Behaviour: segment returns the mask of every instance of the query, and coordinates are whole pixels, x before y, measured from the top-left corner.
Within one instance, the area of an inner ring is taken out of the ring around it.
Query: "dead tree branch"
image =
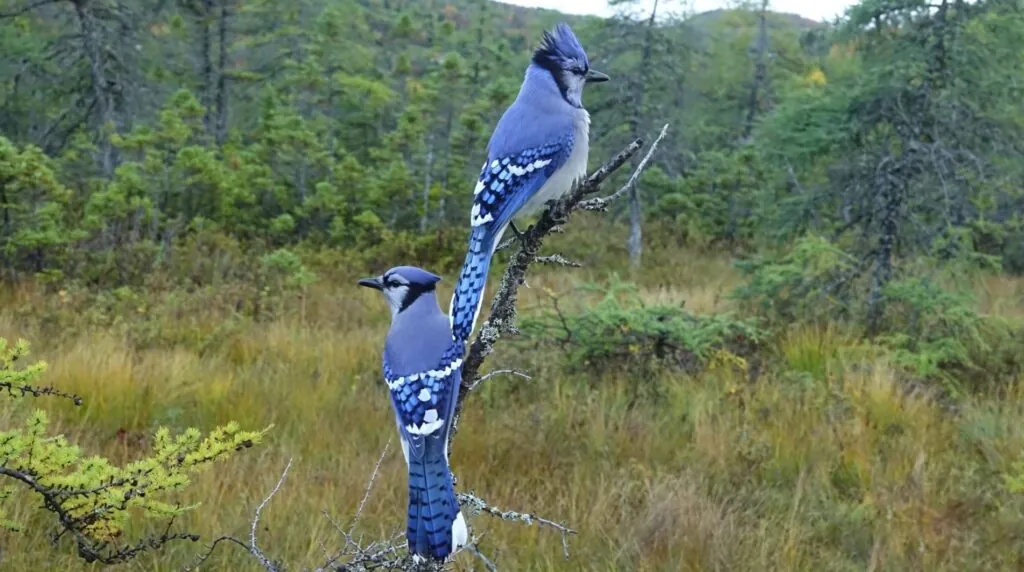
[[[261,550],[258,546],[256,534],[262,511],[279,491],[292,465],[292,459],[289,459],[287,464],[274,487],[256,509],[250,528],[250,540],[249,549],[252,554],[258,559],[268,572],[277,572],[277,565],[270,560]]]
[[[449,436],[449,444],[454,436],[465,397],[492,375],[499,373],[511,373],[525,377],[521,372],[503,370],[479,376],[480,367],[502,335],[519,333],[516,327],[518,287],[524,284],[528,268],[535,262],[568,266],[580,265],[559,255],[537,256],[545,237],[560,230],[572,212],[579,209],[600,210],[636,183],[668,128],[666,123],[656,140],[630,177],[624,188],[607,197],[584,200],[597,192],[605,181],[639,151],[643,144],[642,140],[637,138],[557,201],[550,203],[537,222],[523,233],[517,241],[519,246],[508,265],[492,302],[490,315],[481,327],[468,352],[462,371],[462,382]],[[459,503],[475,514],[485,512],[497,518],[547,526],[561,532],[564,557],[569,558],[568,537],[577,531],[555,522],[532,514],[496,509],[472,493],[458,493]],[[479,556],[490,570],[493,565],[479,552],[474,543],[468,550]]]
[[[585,210],[602,212],[607,210],[609,204],[622,196],[637,184],[639,177],[647,167],[648,163],[662,140],[666,135],[669,124],[665,123],[660,133],[626,183],[613,194],[606,197],[598,197],[586,200],[580,203],[578,208]]]
[[[492,377],[499,375],[506,374],[521,377],[527,380],[531,380],[533,378],[525,372],[517,369],[503,369],[501,370],[496,370],[482,376],[475,380],[470,386],[470,391],[474,390],[483,383]]]
[[[389,439],[381,453],[374,467],[361,500],[358,506],[348,531],[348,535],[350,538],[361,515],[372,489],[384,459],[388,453],[392,440]]]
[[[358,505],[348,529],[344,530],[330,515],[326,510],[322,511],[324,515],[332,524],[345,541],[345,545],[326,561],[324,565],[317,570],[330,569],[342,556],[355,554],[364,550],[353,537],[354,531],[375,483],[381,466],[390,448],[392,440],[389,439],[382,451],[373,469],[369,478],[361,500]],[[351,548],[356,549],[349,554]]]
[[[527,525],[532,525],[536,524],[552,528],[560,532],[562,539],[564,558],[569,559],[568,536],[577,534],[576,531],[561,524],[532,514],[499,509],[490,505],[482,499],[471,493],[458,493],[457,496],[462,506],[471,508],[475,514],[483,512],[502,520],[522,522]]]
[[[267,572],[280,572],[279,564],[273,561],[259,548],[256,537],[256,533],[262,512],[272,499],[280,490],[292,465],[292,460],[290,457],[277,482],[273,488],[257,507],[250,525],[249,544],[233,536],[226,535],[216,538],[205,551],[197,556],[190,565],[185,567],[184,571],[196,570],[210,558],[217,547],[222,543],[231,543],[243,548],[259,561]]]
[[[464,548],[469,552],[475,555],[482,563],[488,572],[497,572],[497,568],[495,564],[479,550],[479,537],[474,537],[470,543]]]
[[[589,196],[598,192],[605,181],[639,151],[644,144],[638,137],[541,214],[538,222],[523,233],[517,251],[513,254],[492,302],[490,315],[481,327],[470,348],[463,367],[461,389],[456,407],[455,422],[450,438],[454,435],[465,397],[472,391],[479,370],[487,356],[493,351],[494,344],[504,334],[516,334],[517,302],[518,288],[524,281],[529,266],[540,258],[540,262],[568,263],[561,257],[538,257],[538,252],[545,237],[566,222],[569,214],[578,209],[599,210],[623,194],[630,185],[634,185],[647,166],[660,141],[665,137],[669,125],[665,124],[657,138],[637,167],[624,187],[609,196],[584,200]]]
[[[638,137],[564,196],[543,212],[538,221],[522,234],[517,251],[513,254],[491,305],[490,315],[481,327],[470,348],[463,366],[461,388],[455,414],[456,425],[466,395],[471,391],[472,383],[485,359],[493,350],[493,346],[502,335],[518,333],[515,327],[518,287],[523,283],[528,268],[536,259],[544,238],[555,228],[564,223],[571,212],[578,209],[584,198],[599,191],[604,181],[627,162],[644,144]],[[451,435],[455,433],[454,426]]]
[[[223,542],[232,543],[241,547],[251,553],[249,546],[245,543],[237,538],[232,536],[221,536],[214,540],[207,548],[204,552],[196,556],[191,565],[184,567],[182,572],[190,572],[198,569],[211,557],[217,546]]]
[[[12,381],[0,382],[0,392],[4,392],[8,394],[12,397],[21,397],[30,395],[34,397],[53,396],[64,398],[73,402],[77,406],[83,405],[83,400],[80,396],[62,391],[53,387],[45,386],[38,386]]]
[[[535,260],[535,262],[543,264],[568,267],[579,268],[583,266],[582,264],[568,259],[559,254],[552,254],[554,255],[542,256],[538,256]]]
[[[571,212],[582,208],[586,198],[599,191],[603,182],[634,156],[642,146],[642,140],[636,139],[547,209],[535,224],[525,232],[508,266],[492,303],[490,316],[482,326],[471,346],[463,366],[461,387],[449,439],[454,435],[464,398],[492,376],[508,374],[530,379],[526,373],[513,369],[498,370],[479,376],[480,367],[502,335],[515,333],[517,295],[519,286],[524,284],[527,270],[534,262],[572,266],[578,265],[558,255],[539,257],[538,252],[545,237],[559,231]],[[354,571],[386,569],[405,570],[441,570],[445,565],[438,563],[417,563],[407,554],[399,553],[408,546],[401,540],[402,532],[396,532],[391,538],[377,541],[365,546],[353,537],[354,528],[363,510],[389,447],[390,440],[373,469],[366,489],[347,530],[324,512],[344,540],[344,547],[328,559],[317,571],[337,570]],[[548,527],[561,533],[564,557],[569,558],[568,537],[577,532],[563,524],[529,513],[495,508],[473,493],[458,493],[458,501],[473,515],[484,512],[498,519]],[[257,545],[256,531],[261,513],[281,487],[291,465],[290,459],[275,487],[258,507],[251,525],[249,544],[228,535],[217,539],[196,562],[196,566],[206,560],[218,544],[224,542],[238,544],[260,561],[267,572],[278,572],[280,566],[268,558]],[[479,551],[479,537],[474,536],[465,550],[475,555],[489,571],[497,567]],[[630,178],[633,185],[647,164],[651,155],[665,133],[665,128]],[[595,200],[610,202],[622,192]]]

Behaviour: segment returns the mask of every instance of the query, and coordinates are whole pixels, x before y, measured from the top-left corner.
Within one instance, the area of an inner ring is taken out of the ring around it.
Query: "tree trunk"
[[[429,208],[429,196],[432,183],[432,170],[434,153],[433,152],[433,145],[431,140],[428,145],[425,161],[425,166],[424,185],[422,195],[422,212],[420,222],[420,231],[424,232],[427,228]]]
[[[454,105],[447,105],[444,132],[445,133],[442,153],[441,188],[447,191],[450,180],[451,161],[452,149],[452,137],[454,117]],[[439,200],[437,211],[437,220],[439,225],[442,225],[445,217],[446,199],[444,192]]]
[[[213,0],[203,0],[202,14],[198,14],[201,37],[200,55],[203,68],[203,80],[202,103],[204,109],[203,124],[208,136],[213,134],[214,76],[213,56],[212,52],[213,46],[210,22],[213,12]]]
[[[228,115],[228,91],[226,70],[228,58],[228,36],[230,13],[229,0],[220,0],[218,74],[216,112],[216,142],[218,146],[223,145],[227,137]]]
[[[634,267],[639,267],[642,255],[642,227],[641,206],[638,185],[634,183],[630,188],[629,193],[630,215],[630,232],[627,244],[631,265]]]
[[[630,130],[634,137],[638,136],[641,128],[641,121],[644,108],[645,91],[647,86],[649,65],[653,49],[656,16],[658,7],[658,0],[655,0],[647,24],[639,66],[640,74],[640,81],[632,87],[634,104],[629,121]],[[629,191],[630,215],[630,232],[627,244],[631,266],[636,267],[640,266],[642,255],[642,212],[638,184],[633,184]]]
[[[748,99],[748,106],[741,138],[744,142],[751,136],[757,114],[760,108],[759,103],[761,93],[764,89],[767,78],[767,72],[765,58],[768,47],[768,38],[766,22],[766,13],[768,5],[768,0],[763,0],[759,15],[759,23],[758,36],[755,48],[755,57],[754,74]]]
[[[114,151],[110,136],[112,131],[117,129],[114,113],[113,104],[105,73],[100,41],[92,13],[87,7],[89,0],[73,0],[78,21],[82,35],[83,44],[89,64],[93,90],[100,116],[101,125],[98,132],[98,141],[99,157],[103,174],[109,178],[113,175],[115,164]]]
[[[894,186],[893,181],[883,180],[879,182],[882,186],[880,193],[880,198],[882,203],[879,241],[875,256],[875,263],[871,281],[871,289],[869,293],[867,323],[869,336],[876,336],[882,329],[886,303],[884,292],[885,288],[892,278],[893,255],[898,237],[900,212],[902,208],[902,194],[900,189]]]

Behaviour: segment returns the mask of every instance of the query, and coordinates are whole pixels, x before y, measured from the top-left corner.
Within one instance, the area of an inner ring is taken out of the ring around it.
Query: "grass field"
[[[1024,383],[1009,379],[998,391],[968,398],[953,409],[918,392],[906,393],[882,352],[853,351],[859,340],[839,327],[804,327],[782,331],[766,344],[766,369],[754,384],[733,368],[718,367],[692,377],[668,371],[640,380],[627,369],[588,376],[565,368],[560,354],[505,342],[486,368],[518,366],[530,371],[532,381],[502,376],[471,397],[450,457],[460,485],[502,508],[535,512],[578,529],[566,561],[557,532],[476,516],[470,521],[483,551],[504,570],[1019,570],[1024,568],[1024,496],[1006,486],[1024,452]],[[389,317],[377,295],[354,287],[354,275],[317,282],[303,302],[267,324],[239,318],[214,296],[192,303],[150,301],[105,327],[88,326],[88,316],[60,309],[73,303],[31,290],[7,291],[0,305],[0,335],[31,340],[35,356],[51,363],[44,382],[86,397],[80,409],[45,399],[0,408],[0,427],[12,426],[36,405],[53,413],[55,426],[89,450],[121,461],[139,457],[156,426],[212,428],[232,419],[251,429],[275,424],[265,443],[199,476],[186,498],[203,504],[180,523],[208,539],[223,534],[247,536],[251,514],[290,458],[295,458],[288,480],[263,515],[260,546],[295,569],[316,567],[342,540],[324,513],[347,526],[394,425],[379,371],[379,353]],[[728,309],[727,292],[738,279],[726,256],[655,247],[634,277],[645,300],[683,300],[698,313]],[[35,499],[20,495],[11,515],[29,526],[26,533],[0,535],[0,570],[87,570],[66,541],[53,548]],[[356,531],[366,540],[391,535],[404,527],[406,468],[393,442]],[[604,279],[612,268],[626,268],[621,250],[607,247],[589,256],[600,261],[583,270],[536,269],[522,303],[524,313],[546,303],[545,288],[564,294],[580,281]],[[1024,281],[994,276],[977,284],[982,310],[1024,317]],[[141,570],[177,570],[202,550],[201,544],[178,543],[124,567]],[[204,570],[258,570],[256,563],[236,547],[221,546]],[[658,388],[659,398],[631,402],[636,384]],[[460,554],[456,569],[481,569],[472,555]],[[618,244],[622,229],[601,230]],[[447,278],[441,298],[447,302],[453,278]]]

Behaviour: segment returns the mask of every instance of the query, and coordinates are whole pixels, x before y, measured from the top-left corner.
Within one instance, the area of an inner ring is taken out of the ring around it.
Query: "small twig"
[[[357,550],[357,552],[361,550],[358,544],[353,538],[354,530],[356,526],[371,492],[381,466],[389,450],[392,440],[389,439],[382,451],[372,471],[363,495],[360,501],[347,531],[343,529],[339,523],[332,517],[326,509],[321,512],[335,528],[345,541],[345,545],[332,556],[331,555],[321,568],[324,569],[329,568],[343,556],[346,555],[346,550],[350,547],[354,546]],[[327,552],[325,547],[322,547],[323,551]]]
[[[483,383],[493,376],[507,374],[521,377],[527,380],[532,380],[531,376],[525,372],[517,369],[503,369],[493,371],[481,376],[474,380],[467,390],[468,391],[474,391]]]
[[[374,467],[361,500],[358,506],[348,531],[348,536],[351,536],[369,497],[380,468],[389,450],[392,440],[389,438]]]
[[[323,565],[316,568],[316,572],[323,572],[327,570],[340,570],[353,571],[384,569],[401,569],[406,559],[398,556],[398,551],[408,545],[402,539],[404,531],[395,532],[390,539],[373,542],[364,547],[354,538],[353,533],[374,485],[380,469],[390,448],[391,439],[389,439],[382,451],[369,477],[366,488],[347,531],[325,510],[321,511],[345,542],[344,546],[326,560]],[[349,557],[344,564],[336,564],[343,557]],[[327,555],[327,551],[321,542],[321,550]]]
[[[194,559],[191,565],[188,565],[183,568],[183,572],[189,572],[196,569],[208,560],[212,555],[217,546],[222,542],[226,542],[233,543],[243,548],[250,553],[252,552],[249,546],[242,541],[232,536],[221,536],[213,541],[204,553],[197,555]]]
[[[11,382],[0,382],[0,391],[4,391],[13,397],[31,395],[35,397],[50,396],[54,396],[69,399],[77,406],[82,405],[83,400],[80,396],[62,391],[50,386],[35,386],[27,384],[17,385]]]
[[[594,198],[579,203],[578,208],[586,210],[596,211],[602,211],[606,209],[608,204],[620,197],[637,184],[639,177],[645,170],[650,159],[660,143],[666,135],[669,125],[667,122],[647,152],[631,175],[627,183],[610,196]]]
[[[534,261],[538,263],[568,267],[581,268],[583,264],[567,259],[559,254],[551,254],[553,255],[535,257]]]
[[[568,344],[573,341],[573,332],[569,325],[568,321],[565,315],[562,311],[559,302],[559,297],[553,293],[550,296],[555,314],[558,319],[560,324],[566,335],[566,337],[560,341],[563,348]]]
[[[490,505],[472,493],[458,493],[457,496],[461,504],[469,506],[475,509],[477,513],[484,512],[502,520],[517,521],[529,525],[537,524],[547,526],[560,532],[562,540],[564,558],[569,559],[568,536],[577,534],[576,531],[556,522],[531,514],[499,509]]]
[[[264,508],[268,505],[271,500],[279,491],[289,471],[292,464],[291,457],[274,487],[257,508],[251,523],[250,534],[250,541],[249,550],[261,563],[269,572],[276,572],[277,568],[262,551],[258,547],[256,534],[261,514]]]
[[[502,242],[495,248],[495,252],[497,252],[511,248],[516,242],[516,237],[510,237]]]
[[[489,572],[497,572],[497,568],[495,564],[480,551],[479,546],[480,537],[474,536],[470,543],[464,546],[463,549],[467,550],[478,558]]]

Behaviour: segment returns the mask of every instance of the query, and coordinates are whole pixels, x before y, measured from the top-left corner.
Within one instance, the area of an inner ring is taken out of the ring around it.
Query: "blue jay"
[[[383,369],[395,414],[403,452],[408,468],[408,510],[407,533],[409,551],[417,557],[443,560],[468,540],[468,530],[455,495],[448,460],[447,442],[460,385],[464,344],[453,339],[448,319],[442,312],[436,299],[435,286],[440,277],[422,269],[409,266],[398,266],[378,277],[361,279],[357,284],[382,291],[391,307],[392,320],[383,351]]]
[[[568,25],[559,23],[550,33],[546,31],[526,70],[524,81],[517,97],[500,119],[488,144],[488,155],[475,187],[470,221],[471,227],[468,252],[452,297],[449,313],[455,338],[464,341],[470,336],[480,311],[490,260],[506,228],[511,224],[516,236],[520,234],[512,222],[513,217],[532,215],[548,202],[560,198],[586,172],[590,118],[582,103],[582,92],[585,84],[608,81],[608,76],[590,68],[586,53]]]

